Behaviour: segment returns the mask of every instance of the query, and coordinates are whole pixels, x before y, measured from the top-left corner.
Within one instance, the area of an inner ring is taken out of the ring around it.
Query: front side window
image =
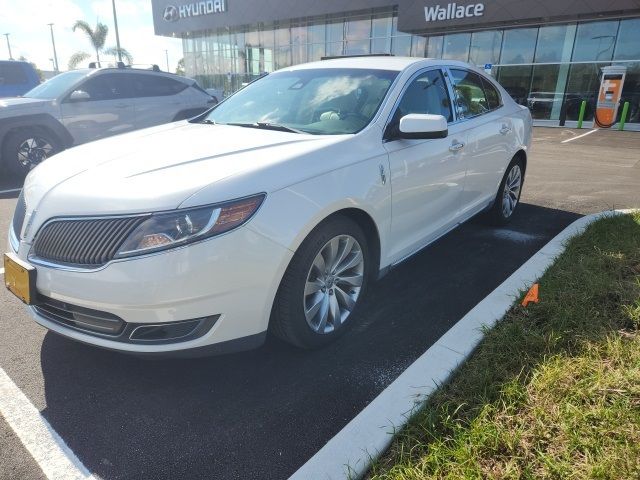
[[[118,74],[101,74],[91,77],[84,83],[78,86],[76,90],[81,90],[89,94],[89,101],[101,101],[123,99],[131,97],[130,92],[129,85],[124,75]]]
[[[325,68],[321,69],[306,69],[278,72],[268,75],[249,85],[220,104],[207,116],[205,120],[221,124],[238,124],[245,126],[276,125],[312,134],[325,135],[356,133],[369,124],[374,117],[398,72],[394,71],[363,69]]]
[[[432,114],[443,115],[449,123],[453,119],[450,100],[447,88],[442,72],[439,70],[430,70],[420,75],[411,82],[405,91],[396,111],[394,115],[394,122],[398,122],[404,116],[410,114]]]
[[[450,69],[455,97],[455,101],[458,117],[462,119],[471,118],[489,111],[489,103],[486,97],[480,76],[470,71],[455,69]]]

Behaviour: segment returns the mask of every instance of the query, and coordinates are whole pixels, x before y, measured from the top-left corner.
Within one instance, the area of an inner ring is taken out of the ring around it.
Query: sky
[[[107,47],[116,46],[111,0],[0,0],[0,59],[9,59],[9,54],[4,33],[8,33],[13,58],[17,59],[21,56],[34,63],[42,70],[53,70],[52,66],[53,50],[48,23],[54,23],[54,34],[59,66],[62,71],[67,70],[69,57],[75,52],[82,51],[92,54],[92,60],[95,53],[84,33],[79,30],[73,32],[72,27],[76,20],[86,20],[93,28],[98,20],[110,27],[106,43]],[[182,49],[181,40],[154,35],[151,0],[116,0],[119,32],[121,46],[131,53],[135,64],[157,64],[162,70],[166,69],[165,49],[168,50],[170,71],[175,71],[177,62],[182,58]]]

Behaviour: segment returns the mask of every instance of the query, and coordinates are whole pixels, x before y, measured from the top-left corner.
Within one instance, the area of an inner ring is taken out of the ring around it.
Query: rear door
[[[97,72],[80,84],[62,100],[61,105],[62,122],[71,134],[76,144],[80,144],[113,135],[130,131],[135,129],[135,109],[131,98],[133,94],[125,72]],[[73,92],[85,92],[81,99],[72,98]]]
[[[161,75],[149,73],[132,73],[131,77],[136,98],[135,103],[137,123],[137,128],[144,128],[174,121],[178,113],[190,106],[189,94],[185,90],[189,87],[186,83]]]
[[[506,167],[509,162],[509,142],[513,127],[509,118],[503,116],[504,111],[498,91],[490,82],[477,73],[464,69],[451,67],[449,73],[459,122],[466,126],[467,132],[466,158],[467,168],[462,204],[461,217],[472,215],[486,206],[495,196]]]

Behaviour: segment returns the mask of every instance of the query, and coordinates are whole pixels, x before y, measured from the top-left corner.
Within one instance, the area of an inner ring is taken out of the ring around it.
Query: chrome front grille
[[[12,226],[16,239],[20,239],[21,232],[26,214],[26,203],[24,197],[24,193],[25,192],[21,191],[16,206],[13,218]]]
[[[101,266],[113,259],[118,249],[129,235],[148,217],[145,216],[130,217],[83,219],[67,219],[55,220],[48,223],[40,230],[36,236],[32,250],[32,254],[38,259],[57,264],[89,268],[93,268]]]

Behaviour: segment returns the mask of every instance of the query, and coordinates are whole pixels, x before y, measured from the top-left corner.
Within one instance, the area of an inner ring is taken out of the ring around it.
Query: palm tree
[[[96,61],[100,63],[100,55],[101,51],[105,55],[113,55],[114,57],[118,55],[118,47],[112,47],[106,48],[104,47],[108,31],[108,26],[98,21],[94,30],[86,21],[79,20],[75,22],[72,28],[74,32],[78,29],[85,33],[95,51],[96,57]],[[91,57],[91,55],[85,52],[76,52],[70,57],[69,64],[69,69],[74,69],[83,61]],[[131,64],[133,59],[130,53],[125,48],[119,48],[120,55],[127,63]]]

